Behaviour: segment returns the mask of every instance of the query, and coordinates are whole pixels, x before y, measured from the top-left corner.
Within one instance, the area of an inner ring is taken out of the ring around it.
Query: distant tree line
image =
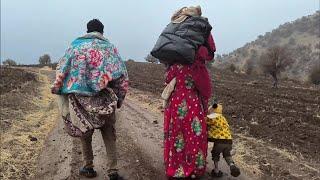
[[[17,64],[14,60],[10,59],[7,59],[1,63],[4,65],[7,66],[16,66]]]
[[[28,67],[40,67],[47,66],[55,70],[57,65],[57,63],[52,63],[51,58],[49,54],[45,54],[41,56],[40,55],[38,62],[38,64],[27,64],[29,65],[23,64],[19,64],[14,60],[9,58],[2,62],[3,65],[6,66],[11,66]]]

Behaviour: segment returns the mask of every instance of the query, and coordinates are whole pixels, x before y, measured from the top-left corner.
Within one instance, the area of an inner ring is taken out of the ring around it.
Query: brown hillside
[[[271,47],[276,46],[281,46],[285,47],[289,50],[294,62],[290,67],[288,67],[282,75],[282,77],[288,77],[292,79],[297,79],[303,81],[307,81],[312,67],[315,63],[320,61],[320,11],[317,11],[315,14],[303,17],[292,22],[285,23],[272,31],[259,36],[256,40],[248,43],[242,47],[237,49],[229,54],[223,55],[222,59],[218,57],[214,65],[215,66],[221,68],[226,68],[233,64],[237,67],[238,71],[246,72],[249,66],[253,66],[255,72],[259,72],[258,64],[261,54]]]

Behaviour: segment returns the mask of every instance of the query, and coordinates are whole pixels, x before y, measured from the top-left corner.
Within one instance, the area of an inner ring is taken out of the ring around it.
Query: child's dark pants
[[[222,153],[224,158],[229,166],[231,165],[229,164],[234,164],[234,162],[231,155],[232,145],[231,143],[219,143],[215,142],[211,152],[212,156],[212,160],[215,162],[218,162],[220,159],[220,154]]]

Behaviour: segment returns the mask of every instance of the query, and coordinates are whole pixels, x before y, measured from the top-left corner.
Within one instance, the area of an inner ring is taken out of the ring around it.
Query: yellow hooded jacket
[[[218,107],[213,109],[213,113],[207,115],[207,119],[208,135],[208,140],[211,142],[217,142],[228,143],[232,143],[232,135],[230,130],[229,125],[226,118],[222,115],[222,105],[218,103]]]

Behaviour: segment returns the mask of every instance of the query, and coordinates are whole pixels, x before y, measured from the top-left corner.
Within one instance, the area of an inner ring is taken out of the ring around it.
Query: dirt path
[[[159,175],[163,171],[162,164],[158,159],[161,159],[161,149],[154,148],[153,151],[150,147],[156,147],[144,144],[144,148],[140,146],[144,140],[149,141],[150,134],[143,136],[144,134],[139,133],[133,124],[132,119],[138,119],[136,115],[134,115],[134,111],[130,110],[131,106],[127,104],[122,110],[118,112],[118,120],[116,125],[117,133],[117,144],[118,148],[120,173],[124,176],[125,179],[155,179],[152,177],[159,177],[159,179],[164,179]],[[65,133],[63,129],[63,125],[62,121],[58,121],[58,125],[50,134],[47,140],[46,146],[39,159],[39,164],[40,170],[39,175],[39,179],[79,179],[78,173],[78,169],[81,165],[81,149],[79,140],[75,138],[72,138]],[[103,141],[101,135],[98,130],[94,132],[93,143],[95,162],[95,166],[99,176],[95,179],[107,179],[106,170],[107,159]],[[147,153],[144,152],[147,146],[150,151]],[[158,155],[152,157],[148,155],[149,153]],[[156,143],[154,141],[150,143]]]
[[[138,180],[146,179],[158,180],[165,179],[162,154],[163,150],[162,143],[162,114],[154,111],[151,107],[143,106],[141,102],[137,101],[131,94],[126,100],[123,107],[117,113],[117,121],[116,125],[117,135],[117,142],[119,161],[120,174],[126,179],[131,180]],[[61,120],[56,119],[57,124],[48,137],[43,150],[39,158],[38,164],[39,170],[37,179],[84,179],[78,176],[78,170],[81,165],[82,157],[80,143],[77,138],[72,138],[65,133],[63,129],[63,124]],[[105,150],[101,135],[97,129],[94,134],[93,141],[94,154],[95,158],[94,163],[99,176],[96,179],[107,179],[106,168],[107,162]],[[223,171],[228,172],[223,161]],[[249,179],[242,176],[237,179]],[[225,179],[231,179],[228,175]],[[208,156],[208,161],[212,158]],[[209,169],[213,168],[209,164]],[[208,176],[203,179],[209,179]],[[56,106],[52,107],[57,110]]]
[[[132,180],[149,179],[166,179],[163,175],[164,171],[162,157],[162,125],[156,123],[153,121],[161,122],[161,115],[153,113],[149,110],[141,107],[131,100],[127,99],[125,105],[118,113],[117,124],[117,142],[118,148],[120,173],[125,177],[123,178]],[[69,137],[64,131],[62,121],[59,121],[58,125],[50,134],[43,152],[40,157],[39,166],[41,169],[39,173],[39,179],[80,179],[77,172],[81,164],[81,151],[78,139]],[[105,179],[108,177],[105,173],[107,161],[103,142],[99,131],[96,131],[94,135],[93,142],[96,169],[99,175],[96,179]]]

